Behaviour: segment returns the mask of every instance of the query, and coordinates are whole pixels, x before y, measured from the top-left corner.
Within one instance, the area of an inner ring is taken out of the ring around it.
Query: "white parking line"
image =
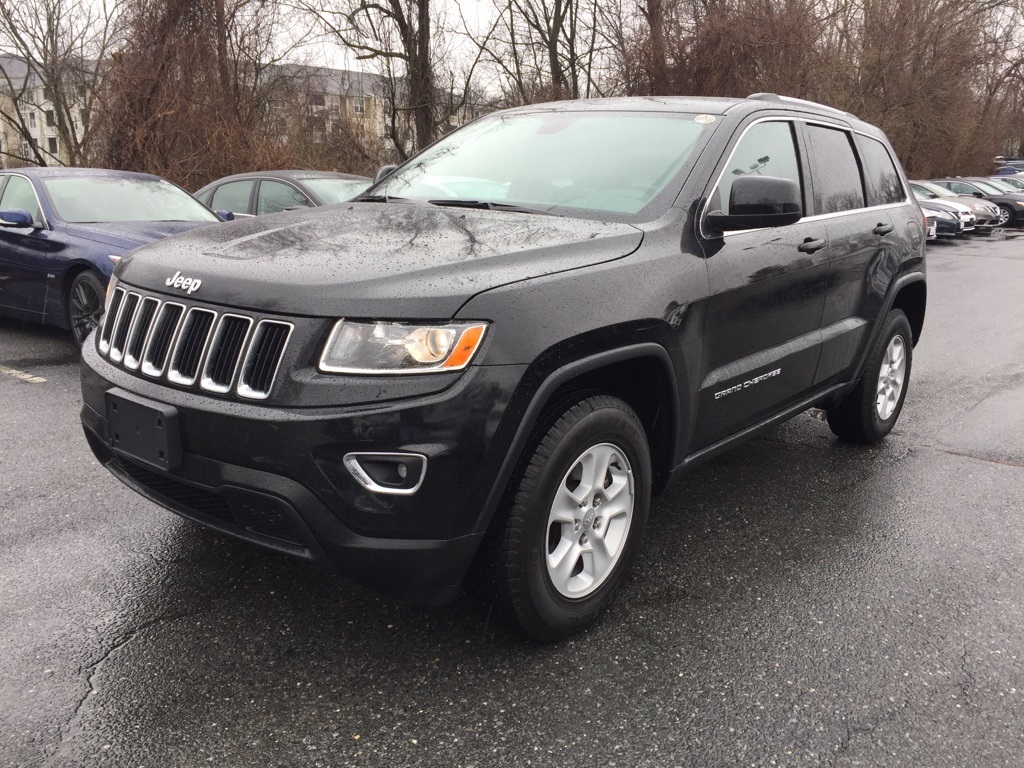
[[[45,378],[28,373],[20,370],[0,365],[0,374],[4,374],[11,377],[30,383],[38,384],[47,382]]]

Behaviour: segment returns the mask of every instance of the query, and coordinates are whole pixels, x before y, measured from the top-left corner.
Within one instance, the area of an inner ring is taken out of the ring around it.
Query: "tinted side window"
[[[800,169],[792,125],[789,121],[757,123],[747,131],[737,146],[710,202],[708,210],[720,210],[729,215],[730,194],[733,182],[738,176],[754,174],[789,179],[801,186]]]
[[[33,187],[28,180],[20,176],[11,176],[0,200],[0,209],[4,210],[17,209],[22,209],[28,212],[36,223],[42,223],[42,218],[40,208]]]
[[[257,204],[257,215],[278,212],[293,208],[311,206],[310,202],[301,192],[289,185],[275,181],[263,180],[260,185]]]
[[[866,206],[858,163],[852,146],[850,134],[846,131],[808,124],[807,129],[812,178],[814,182],[814,198],[815,214],[825,214],[857,209]]]
[[[254,182],[253,180],[241,180],[224,184],[218,187],[214,193],[210,207],[214,210],[228,210],[234,213],[248,214],[250,196]]]
[[[882,205],[903,202],[906,196],[899,174],[887,149],[882,143],[873,139],[861,138],[860,143],[868,192],[868,205]]]

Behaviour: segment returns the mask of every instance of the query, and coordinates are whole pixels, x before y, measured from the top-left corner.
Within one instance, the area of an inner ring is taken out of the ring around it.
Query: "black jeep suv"
[[[120,261],[108,298],[105,320],[83,353],[84,432],[98,459],[130,488],[175,513],[263,546],[329,564],[355,579],[423,601],[450,600],[465,582],[494,596],[512,625],[536,640],[558,640],[587,626],[609,606],[639,551],[651,498],[687,468],[813,405],[826,409],[832,431],[850,441],[877,442],[892,429],[900,413],[925,312],[924,220],[884,134],[847,113],[806,102],[761,93],[746,99],[636,98],[538,105],[489,115],[444,138],[399,167],[352,204],[266,216],[191,233],[145,247]]]

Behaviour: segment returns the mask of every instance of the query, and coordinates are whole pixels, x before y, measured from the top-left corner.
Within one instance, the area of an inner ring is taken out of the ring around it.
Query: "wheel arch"
[[[676,444],[681,422],[679,413],[677,381],[671,357],[665,347],[656,342],[642,342],[593,354],[562,365],[546,375],[533,392],[482,510],[476,530],[481,533],[489,528],[511,481],[538,429],[547,423],[553,413],[585,393],[599,392],[620,398],[636,412],[644,428],[651,451],[653,492],[657,493],[665,487],[676,463]]]
[[[71,288],[76,278],[84,272],[92,272],[104,287],[109,281],[109,277],[105,275],[95,265],[87,261],[76,261],[67,265],[60,279],[60,294],[58,302],[51,302],[55,313],[59,310],[60,323],[56,324],[65,329],[71,329],[71,320],[68,308]]]
[[[894,297],[891,309],[901,309],[909,320],[913,337],[913,344],[916,345],[920,339],[923,329],[926,307],[927,294],[926,281],[922,278],[910,281],[900,287]]]

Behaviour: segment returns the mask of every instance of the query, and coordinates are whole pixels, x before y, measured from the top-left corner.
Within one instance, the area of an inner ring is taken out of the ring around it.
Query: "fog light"
[[[427,457],[421,454],[361,452],[345,454],[344,465],[360,485],[372,492],[399,495],[411,495],[418,491],[425,476],[427,465]]]

